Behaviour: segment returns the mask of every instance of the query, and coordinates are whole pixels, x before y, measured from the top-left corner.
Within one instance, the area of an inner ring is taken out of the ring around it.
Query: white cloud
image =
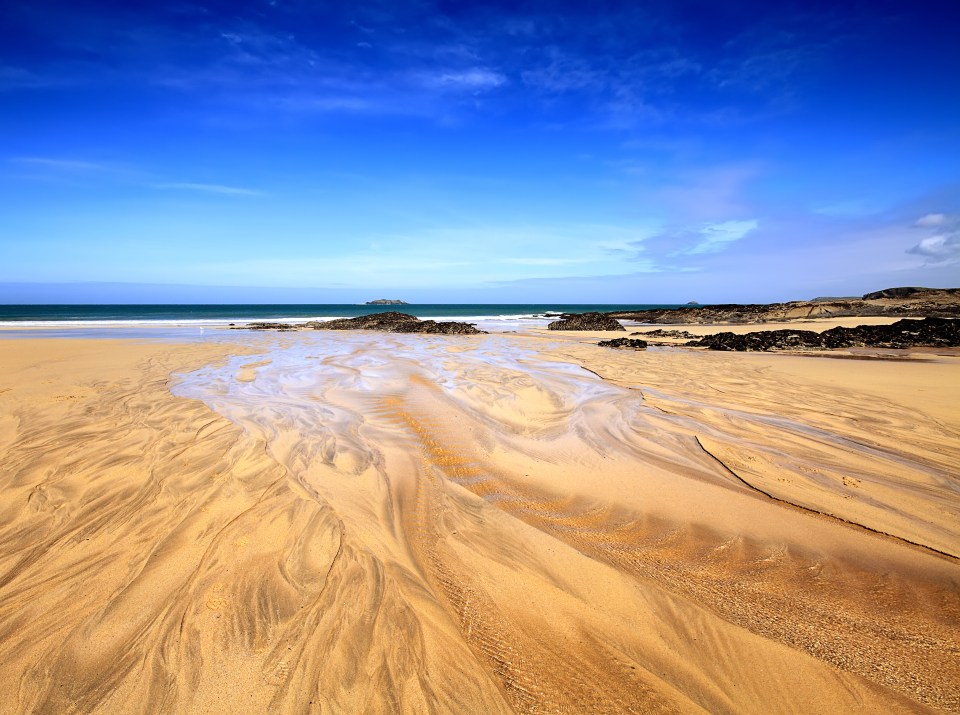
[[[936,229],[933,234],[924,238],[907,250],[907,253],[923,256],[931,263],[950,264],[960,261],[960,217],[947,215],[942,213],[924,215],[913,224],[916,228]]]
[[[427,77],[426,84],[437,87],[448,87],[469,90],[478,90],[493,89],[507,83],[507,78],[500,73],[484,68],[477,67],[461,71],[449,71]]]
[[[758,222],[755,218],[748,220],[732,220],[716,223],[707,224],[701,227],[698,232],[702,239],[692,248],[686,253],[694,254],[711,253],[721,251],[731,243],[739,240],[758,227]]]
[[[934,214],[928,214],[918,219],[914,225],[917,227],[935,227],[944,225],[949,221],[946,215],[942,213],[936,213]]]

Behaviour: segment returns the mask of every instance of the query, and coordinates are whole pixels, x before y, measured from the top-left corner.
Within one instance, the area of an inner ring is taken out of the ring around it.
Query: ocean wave
[[[354,316],[275,316],[263,317],[208,318],[197,319],[169,318],[141,319],[93,319],[89,318],[49,320],[12,320],[0,321],[0,328],[22,328],[35,327],[39,328],[96,327],[124,327],[137,326],[178,327],[223,327],[232,324],[239,325],[256,322],[281,322],[293,324],[301,324],[314,321],[325,322]],[[518,322],[522,321],[533,322],[553,320],[561,313],[522,313],[520,314],[497,314],[462,316],[419,316],[420,320],[433,320],[439,322]]]

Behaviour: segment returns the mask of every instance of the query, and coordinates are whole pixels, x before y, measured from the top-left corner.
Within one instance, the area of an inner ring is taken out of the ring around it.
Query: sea
[[[128,337],[158,334],[158,328],[168,333],[236,327],[255,321],[270,321],[294,323],[354,317],[387,311],[405,312],[421,319],[470,322],[489,332],[507,332],[545,326],[563,313],[604,312],[681,307],[676,304],[586,304],[540,303],[536,304],[416,304],[394,305],[340,304],[247,304],[131,305],[0,305],[0,333],[10,337],[27,333],[54,336],[107,334]]]

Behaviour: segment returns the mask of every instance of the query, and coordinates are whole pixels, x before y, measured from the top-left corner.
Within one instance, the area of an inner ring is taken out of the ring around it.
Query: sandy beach
[[[840,357],[729,353],[667,347],[638,352],[598,348],[589,333],[445,336],[344,333],[262,334],[209,342],[19,338],[0,341],[0,684],[0,713],[281,712],[352,713],[597,713],[960,712],[960,351],[844,351]]]

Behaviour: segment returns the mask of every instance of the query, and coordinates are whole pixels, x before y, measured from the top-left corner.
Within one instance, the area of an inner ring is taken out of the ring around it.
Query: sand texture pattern
[[[599,713],[960,712],[960,359],[932,356],[903,363],[653,349],[640,353],[603,349],[579,337],[436,336],[320,333],[246,335],[237,342],[185,345],[97,340],[6,340],[0,349],[0,713]]]

